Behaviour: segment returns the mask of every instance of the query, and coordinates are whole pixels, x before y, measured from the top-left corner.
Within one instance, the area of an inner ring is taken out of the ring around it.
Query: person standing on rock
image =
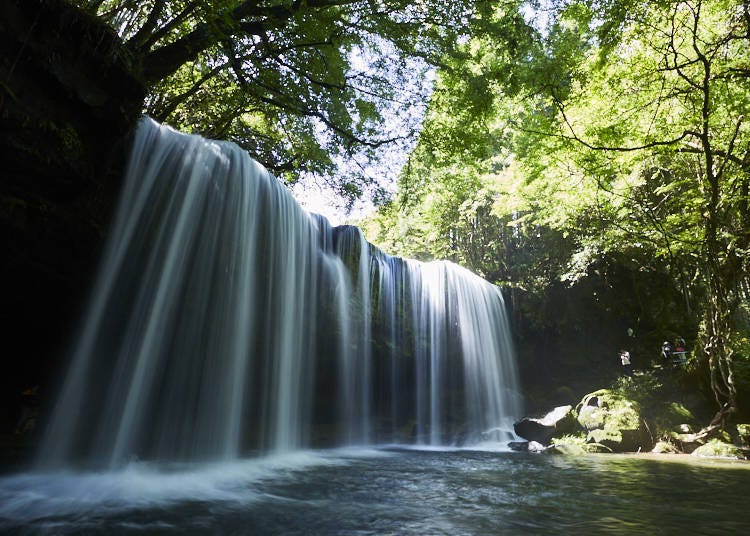
[[[630,354],[627,350],[623,349],[620,352],[620,357],[622,366],[624,371],[627,376],[632,377],[633,375],[633,370],[632,370]]]

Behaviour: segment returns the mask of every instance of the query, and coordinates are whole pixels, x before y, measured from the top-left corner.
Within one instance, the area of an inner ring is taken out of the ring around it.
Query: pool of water
[[[389,534],[628,534],[738,534],[750,531],[750,464],[743,462],[684,462],[644,456],[593,455],[577,458],[491,451],[380,448],[309,451],[200,466],[157,466],[137,461],[117,472],[90,472],[24,473],[0,477],[0,533],[101,534],[123,533],[228,534],[327,534],[350,535]]]

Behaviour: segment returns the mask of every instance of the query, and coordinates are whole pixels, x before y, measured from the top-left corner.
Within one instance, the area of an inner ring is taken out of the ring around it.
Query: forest
[[[701,424],[716,430],[745,420],[750,411],[750,157],[750,2],[737,0],[529,0],[423,1],[381,0],[69,0],[4,0],[0,9],[2,145],[8,164],[2,195],[3,238],[8,250],[3,276],[8,309],[2,333],[16,359],[4,379],[6,429],[14,427],[18,392],[36,385],[50,386],[62,366],[59,355],[85,296],[112,213],[129,136],[142,113],[182,131],[235,142],[289,186],[306,177],[334,189],[348,204],[366,197],[376,210],[358,222],[370,241],[387,253],[424,260],[448,258],[503,288],[509,302],[522,373],[533,412],[615,381],[620,374],[617,350],[627,346],[642,372],[661,367],[659,346],[684,336],[691,358],[673,374],[682,388],[699,394],[711,409]],[[409,152],[403,169],[388,169],[390,153]],[[51,333],[44,341],[35,336],[41,324]]]
[[[552,323],[561,332],[573,331],[593,343],[597,324],[551,318],[545,306],[554,303],[552,288],[565,287],[571,298],[581,291],[592,293],[584,307],[621,319],[620,330],[610,337],[608,352],[628,343],[644,365],[657,360],[659,345],[681,335],[689,338],[693,357],[685,372],[714,399],[716,413],[710,423],[719,425],[747,410],[750,381],[748,302],[750,129],[744,117],[750,106],[748,91],[750,19],[748,2],[573,2],[565,1],[498,5],[483,21],[489,33],[475,32],[464,45],[462,56],[437,71],[435,87],[417,144],[399,178],[397,194],[364,223],[377,242],[399,253],[424,258],[439,256],[454,259],[501,286],[538,298],[530,323]],[[597,365],[574,360],[575,365],[587,369]],[[557,310],[582,318],[581,311]]]

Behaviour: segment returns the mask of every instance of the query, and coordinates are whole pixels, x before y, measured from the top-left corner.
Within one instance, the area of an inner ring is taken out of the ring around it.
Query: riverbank
[[[639,453],[653,452],[656,456],[693,454],[697,457],[750,459],[750,425],[739,420],[723,427],[706,427],[705,423],[710,420],[710,409],[704,400],[681,382],[680,372],[667,372],[658,369],[639,372],[638,376],[621,378],[608,387],[587,393],[577,403],[556,407],[540,416],[521,419],[514,424],[516,434],[527,441],[513,442],[509,445],[515,450],[576,455],[586,453]]]
[[[704,467],[719,467],[726,468],[735,467],[742,470],[750,471],[750,460],[733,458],[720,457],[700,456],[682,453],[663,453],[643,452],[639,453],[634,453],[591,454],[591,456],[602,456],[610,458],[621,458],[626,459],[630,458],[646,460],[651,460],[668,463],[676,463],[692,465]]]

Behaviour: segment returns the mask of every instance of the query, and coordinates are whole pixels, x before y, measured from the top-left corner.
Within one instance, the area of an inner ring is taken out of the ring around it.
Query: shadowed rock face
[[[0,271],[3,306],[0,321],[5,360],[0,382],[0,434],[13,431],[25,406],[23,391],[36,386],[42,402],[50,397],[46,384],[54,378],[89,286],[117,194],[130,132],[139,117],[145,90],[133,75],[129,55],[111,29],[77,9],[59,0],[11,0],[0,3],[0,150],[3,166],[0,188],[0,244],[3,252]]]

